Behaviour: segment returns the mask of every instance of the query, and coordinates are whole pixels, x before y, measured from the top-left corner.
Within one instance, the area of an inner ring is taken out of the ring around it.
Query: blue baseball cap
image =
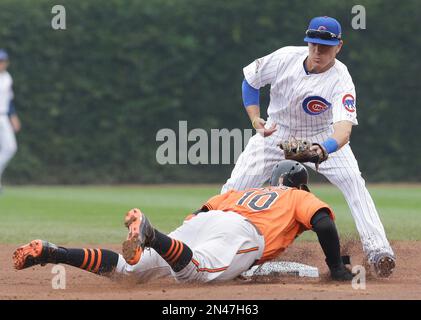
[[[9,58],[8,54],[4,49],[0,49],[0,61],[9,60]]]
[[[308,27],[304,41],[307,42],[333,46],[340,44],[341,34],[341,26],[339,22],[335,19],[331,17],[325,16],[323,17],[316,17],[311,20]]]

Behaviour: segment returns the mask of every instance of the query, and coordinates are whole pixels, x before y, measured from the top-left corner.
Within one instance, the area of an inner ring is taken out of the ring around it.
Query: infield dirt
[[[259,299],[269,300],[278,299],[421,299],[421,241],[397,241],[391,243],[397,257],[397,266],[393,275],[386,279],[378,279],[367,271],[366,289],[355,290],[350,283],[333,282],[328,280],[328,271],[323,258],[323,254],[318,243],[310,242],[300,242],[293,245],[281,256],[281,260],[299,262],[318,267],[322,277],[316,279],[295,277],[287,275],[279,277],[248,282],[237,280],[223,283],[201,284],[180,284],[169,278],[157,280],[147,283],[139,283],[130,278],[114,280],[86,272],[66,265],[66,290],[52,289],[52,280],[54,276],[51,264],[44,267],[39,266],[19,271],[14,270],[11,259],[12,253],[18,245],[0,245],[0,263],[2,267],[0,273],[0,299],[94,299],[191,300],[209,300],[220,299],[224,300]],[[343,247],[343,254],[347,253],[351,255],[352,265],[363,265],[363,256],[358,240],[345,241]],[[120,252],[120,245],[100,246]],[[86,245],[83,247],[99,247]]]

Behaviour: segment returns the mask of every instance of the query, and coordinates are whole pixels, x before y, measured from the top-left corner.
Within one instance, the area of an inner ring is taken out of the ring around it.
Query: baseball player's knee
[[[127,275],[132,274],[135,269],[134,266],[128,264],[125,260],[121,254],[119,254],[119,256],[116,268],[115,267],[115,272],[119,274]]]
[[[5,157],[10,159],[10,158],[14,156],[14,155],[17,151],[17,144],[15,143],[12,143],[8,144],[3,147],[2,148],[2,152],[5,156]]]
[[[190,262],[188,265],[181,270],[177,272],[173,272],[173,275],[178,282],[186,283],[187,282],[207,282],[210,280],[209,279],[206,275],[208,274],[205,272],[199,272],[197,268],[193,263],[194,262]]]
[[[361,187],[365,186],[365,181],[362,176],[360,171],[356,170],[352,170],[348,172],[347,181],[359,187]]]
[[[135,277],[137,282],[143,283],[151,281],[157,279],[166,277],[171,276],[171,268],[168,266],[158,266],[150,268],[149,269],[144,267],[139,264],[135,265],[130,265],[124,261],[122,264],[118,264],[115,270],[116,273],[122,276]]]
[[[11,156],[14,156],[16,153],[18,149],[16,144],[15,144],[11,147],[10,152]]]
[[[365,183],[364,179],[363,179],[360,171],[359,170],[347,169],[349,170],[345,170],[346,174],[340,174],[336,173],[331,175],[332,176],[327,175],[326,177],[335,185],[339,187],[341,189],[345,189],[343,188],[349,189],[350,186],[360,185],[364,185]]]

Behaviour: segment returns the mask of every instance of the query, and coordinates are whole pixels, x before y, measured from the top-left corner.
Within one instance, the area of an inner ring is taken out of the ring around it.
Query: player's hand
[[[324,152],[320,146],[321,145],[316,144],[314,144],[310,147],[310,151],[315,151],[320,158],[323,158],[324,156]]]
[[[252,122],[253,127],[255,128],[257,132],[259,132],[262,136],[266,137],[272,135],[277,130],[275,122],[270,128],[265,128],[266,121],[264,119],[257,117],[252,121]]]
[[[21,123],[19,119],[16,115],[12,115],[10,118],[10,122],[13,129],[15,133],[18,133],[21,129]]]

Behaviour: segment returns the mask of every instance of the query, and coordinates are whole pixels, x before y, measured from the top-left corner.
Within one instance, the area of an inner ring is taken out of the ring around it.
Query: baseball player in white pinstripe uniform
[[[362,242],[367,259],[379,275],[390,276],[395,266],[395,256],[386,237],[383,226],[361,174],[358,164],[349,144],[349,140],[353,124],[357,126],[355,89],[352,79],[345,65],[335,58],[343,44],[341,37],[341,26],[336,19],[329,17],[317,17],[311,20],[304,40],[309,46],[295,47],[284,47],[268,55],[256,60],[244,68],[243,95],[244,105],[254,128],[259,132],[250,139],[245,149],[238,159],[230,178],[222,188],[222,194],[230,189],[241,190],[262,186],[269,178],[273,168],[284,155],[283,151],[276,145],[280,142],[293,138],[310,140],[321,145],[312,147],[317,153],[322,154],[322,147],[329,153],[328,159],[320,164],[318,171],[341,190],[349,206]],[[260,117],[259,96],[259,88],[270,84],[270,101],[267,122]],[[315,169],[314,163],[306,163],[310,168]]]
[[[20,122],[17,116],[12,103],[13,97],[12,85],[13,81],[11,76],[7,70],[9,62],[7,51],[0,49],[0,193],[2,189],[1,177],[8,163],[17,151],[17,145],[15,136],[15,132],[19,131],[20,127]]]

